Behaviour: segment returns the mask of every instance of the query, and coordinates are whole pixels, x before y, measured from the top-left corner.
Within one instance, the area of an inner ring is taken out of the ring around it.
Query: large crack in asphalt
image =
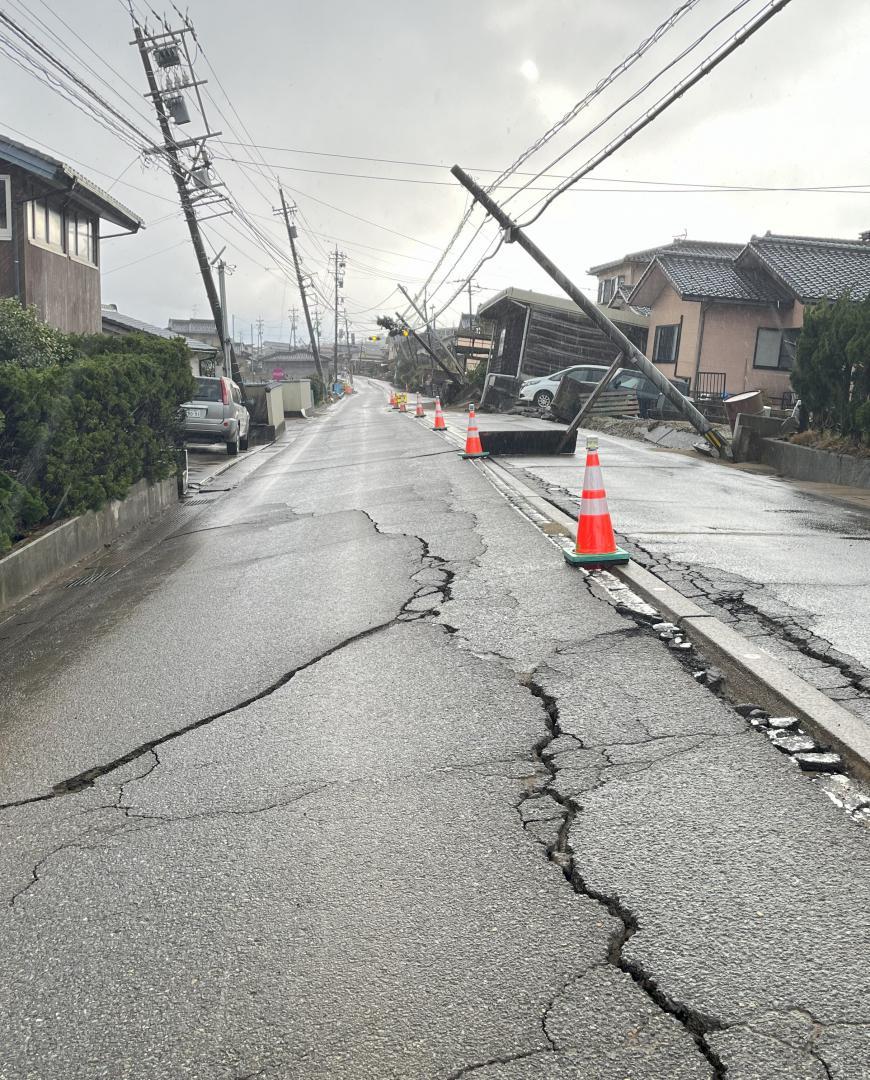
[[[390,538],[406,538],[417,542],[421,547],[419,575],[424,570],[438,571],[417,586],[396,614],[389,619],[351,635],[283,674],[258,692],[232,705],[192,721],[164,734],[142,742],[124,753],[56,783],[48,792],[0,804],[0,811],[41,803],[91,787],[101,778],[171,742],[227,716],[244,711],[250,706],[271,696],[292,681],[296,676],[349,646],[404,622],[415,621],[433,616],[440,605],[450,599],[455,572],[447,568],[445,559],[431,553],[425,538],[405,533],[383,531],[368,512],[360,510],[379,535]]]
[[[668,997],[655,980],[639,963],[626,959],[623,948],[639,929],[638,918],[617,894],[603,892],[593,887],[584,879],[580,862],[570,844],[571,825],[584,808],[576,799],[563,795],[556,784],[559,768],[546,750],[559,739],[574,739],[579,750],[585,744],[575,735],[565,735],[560,726],[558,702],[534,678],[534,673],[523,681],[532,696],[539,700],[545,717],[546,732],[534,747],[534,756],[550,777],[540,790],[524,793],[518,804],[518,810],[528,801],[547,795],[562,807],[562,821],[554,842],[546,846],[547,857],[560,868],[574,892],[596,902],[616,920],[618,925],[611,938],[607,959],[609,964],[628,975],[661,1012],[673,1017],[681,1024],[711,1068],[715,1080],[725,1077],[726,1067],[705,1037],[710,1033],[723,1029],[725,1025],[716,1017],[706,1015]],[[598,782],[587,790],[595,791],[606,782],[606,778],[600,774]],[[547,1011],[554,1005],[550,1001]]]

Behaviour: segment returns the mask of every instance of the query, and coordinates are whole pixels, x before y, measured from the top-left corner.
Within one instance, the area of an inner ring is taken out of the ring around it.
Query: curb
[[[732,698],[755,703],[773,715],[795,715],[820,744],[839,753],[856,776],[870,781],[870,727],[722,621],[711,615],[642,567],[630,564],[608,568],[609,573],[687,633],[707,659],[723,670]],[[576,519],[557,508],[495,461],[487,460],[480,466],[491,473],[496,487],[507,487],[533,511],[532,519],[543,516],[552,527],[543,531],[573,537],[577,526]]]

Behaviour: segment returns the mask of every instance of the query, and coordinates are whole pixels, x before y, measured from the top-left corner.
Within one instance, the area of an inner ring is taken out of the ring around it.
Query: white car
[[[604,366],[592,365],[575,365],[547,375],[526,380],[521,384],[518,396],[519,400],[533,403],[537,408],[546,409],[552,404],[561,381],[566,375],[581,383],[589,383],[589,390],[602,379],[608,369]]]

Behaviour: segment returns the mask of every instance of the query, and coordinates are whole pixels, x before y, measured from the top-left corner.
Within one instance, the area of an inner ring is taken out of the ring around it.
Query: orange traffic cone
[[[402,414],[407,412],[406,405],[407,395],[402,393],[399,397],[399,410]]]
[[[446,425],[439,397],[435,398],[435,406],[434,430],[438,431],[442,431],[446,430]]]
[[[416,399],[416,404],[414,416],[416,418],[423,418],[425,414],[421,400],[420,394],[417,392]]]
[[[603,564],[628,563],[629,559],[628,553],[617,547],[607,503],[598,453],[598,437],[588,437],[587,442],[587,454],[581,505],[575,551],[563,550],[564,557],[570,564],[592,566]]]
[[[397,408],[396,394],[394,390],[391,390],[389,399],[388,403],[388,407],[395,409]]]
[[[465,449],[461,456],[466,459],[486,457],[490,455],[483,450],[478,431],[474,405],[470,403],[469,410],[467,433]]]

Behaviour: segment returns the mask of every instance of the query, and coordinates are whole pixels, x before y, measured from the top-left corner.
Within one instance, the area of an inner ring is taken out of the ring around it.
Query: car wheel
[[[239,438],[239,449],[242,451],[247,451],[249,448],[249,434],[245,434],[247,436]]]
[[[240,445],[240,441],[237,435],[235,440],[226,444],[227,452],[229,456],[234,456],[238,455]]]
[[[544,409],[549,408],[553,401],[553,394],[545,389],[535,394],[534,399],[534,404],[539,408]]]

